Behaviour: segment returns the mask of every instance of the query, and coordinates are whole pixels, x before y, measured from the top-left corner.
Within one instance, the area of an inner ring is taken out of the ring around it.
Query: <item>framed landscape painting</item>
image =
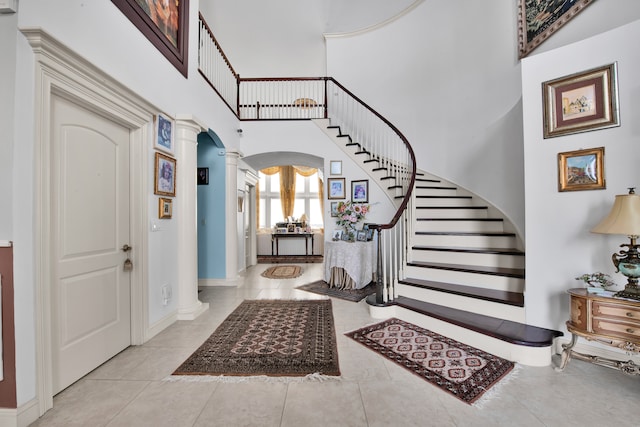
[[[112,2],[176,68],[186,77],[188,68],[188,21],[189,0],[112,0]]]
[[[604,169],[604,147],[598,148],[558,153],[558,171],[559,175],[558,190],[561,192],[568,191],[605,189]]]
[[[529,0],[518,0],[519,4],[518,17],[518,27],[519,59],[526,56],[587,6],[595,0],[573,0],[551,1]]]
[[[619,116],[617,80],[617,63],[608,65],[573,74],[549,81],[543,83],[544,123],[544,138],[559,136],[568,134],[612,127],[620,125]]]

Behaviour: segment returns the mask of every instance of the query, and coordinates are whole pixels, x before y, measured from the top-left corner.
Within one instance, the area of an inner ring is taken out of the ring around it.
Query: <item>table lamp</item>
[[[612,261],[616,268],[616,272],[622,273],[628,280],[624,290],[617,292],[613,297],[619,297],[640,300],[640,289],[638,286],[640,275],[640,259],[636,242],[637,239],[640,234],[640,195],[635,194],[634,188],[629,188],[629,193],[622,195],[616,195],[614,204],[608,216],[592,229],[591,232],[603,234],[609,234],[624,235],[628,236],[630,240],[630,244],[622,244],[619,246],[628,248],[612,255]]]

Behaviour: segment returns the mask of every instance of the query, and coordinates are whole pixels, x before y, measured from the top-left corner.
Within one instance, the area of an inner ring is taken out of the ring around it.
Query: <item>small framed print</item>
[[[342,161],[338,160],[331,160],[330,163],[330,175],[342,175]]]
[[[172,199],[166,198],[159,198],[159,218],[162,219],[170,219],[172,216]]]
[[[345,199],[345,178],[328,178],[327,182],[328,190],[328,199]]]
[[[606,188],[604,176],[604,146],[597,148],[558,153],[558,169],[559,177],[558,188],[559,192],[570,191],[604,189]]]
[[[170,154],[174,154],[174,121],[166,115],[160,113],[155,116],[154,125],[154,148]]]
[[[197,185],[208,185],[209,183],[209,168],[205,167],[198,167],[197,170]]]
[[[338,206],[339,202],[331,202],[331,217],[337,217],[338,215]]]
[[[563,77],[543,83],[544,123],[543,134],[544,138],[548,138],[581,132],[620,126],[617,81],[617,63],[611,64]]]
[[[342,240],[343,230],[334,230],[332,237],[333,242],[334,241],[338,241]]]
[[[171,196],[175,196],[176,190],[176,159],[170,157],[156,151],[155,156],[155,169],[154,174],[155,178],[154,193],[158,195]]]
[[[356,241],[364,242],[367,241],[367,231],[361,230],[359,231],[357,231],[356,237]]]
[[[368,180],[360,180],[356,181],[351,181],[351,188],[352,194],[351,198],[352,202],[357,203],[368,203]]]

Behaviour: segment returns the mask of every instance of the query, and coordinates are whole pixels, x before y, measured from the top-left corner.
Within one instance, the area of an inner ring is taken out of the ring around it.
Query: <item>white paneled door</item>
[[[129,129],[124,127],[101,115],[60,96],[52,95],[51,144],[51,196],[52,264],[51,293],[53,392],[56,394],[131,344],[131,314],[130,273],[123,267],[131,252],[122,249],[130,244],[129,215]]]

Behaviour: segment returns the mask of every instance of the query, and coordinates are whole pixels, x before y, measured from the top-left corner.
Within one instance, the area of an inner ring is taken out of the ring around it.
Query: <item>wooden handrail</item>
[[[221,47],[207,23],[202,14],[203,13],[199,13],[199,20],[205,27],[211,39],[220,53],[224,60],[227,66],[232,73],[235,78],[239,80],[239,75],[235,71],[233,67]]]

